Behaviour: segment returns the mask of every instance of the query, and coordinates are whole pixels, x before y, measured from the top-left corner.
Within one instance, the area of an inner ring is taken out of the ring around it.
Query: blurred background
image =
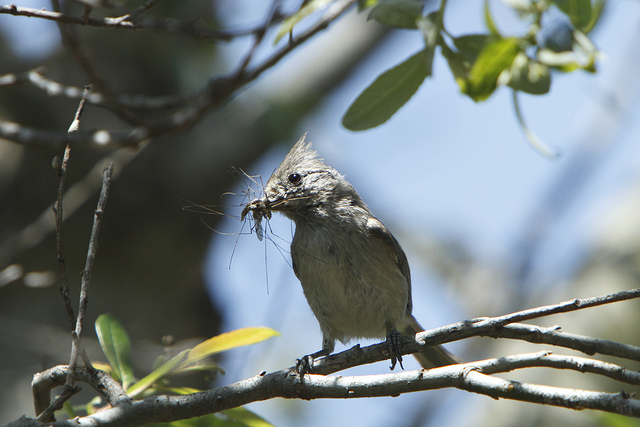
[[[321,333],[291,269],[288,251],[294,225],[275,215],[265,227],[266,238],[260,242],[238,218],[247,185],[260,190],[237,170],[266,179],[304,131],[320,155],[346,177],[401,243],[412,268],[414,313],[426,329],[474,317],[499,315],[539,305],[636,288],[640,264],[640,146],[639,65],[640,3],[624,1],[608,2],[592,38],[603,55],[596,74],[554,75],[549,95],[520,97],[524,118],[540,138],[563,154],[557,161],[548,160],[527,145],[514,114],[510,90],[500,89],[487,101],[477,104],[461,94],[443,58],[436,52],[434,74],[389,122],[369,131],[354,133],[341,128],[340,119],[352,101],[377,75],[423,48],[424,41],[415,31],[388,31],[354,10],[272,68],[238,96],[185,132],[159,137],[139,149],[72,149],[67,187],[76,189],[65,199],[64,252],[76,302],[102,168],[109,159],[116,162],[117,175],[107,204],[92,281],[85,342],[91,359],[104,360],[91,327],[99,313],[113,313],[131,334],[138,376],[147,373],[155,356],[165,351],[161,338],[172,335],[177,348],[237,327],[265,325],[283,334],[263,344],[230,351],[219,361],[227,373],[216,381],[222,385],[257,373],[290,367],[296,358],[320,349]],[[50,160],[62,150],[19,145],[0,139],[0,385],[0,424],[32,412],[30,384],[33,373],[68,361],[70,343],[65,313],[58,290],[55,239],[47,220],[59,185]],[[490,399],[454,389],[388,398],[355,400],[297,401],[276,400],[251,404],[249,408],[278,426],[363,425],[449,426],[554,425],[611,426],[618,418],[590,411],[575,411]],[[214,76],[230,72],[251,46],[244,37],[227,43],[203,42],[183,35],[149,31],[132,32],[79,27],[77,36],[114,92],[159,96],[194,91]],[[64,48],[55,22],[0,14],[0,74],[22,72],[43,64],[49,79],[80,88],[90,82],[72,54]],[[78,100],[51,97],[29,85],[0,86],[0,117],[37,128],[64,132],[73,118]],[[561,325],[564,331],[640,345],[637,331],[640,303],[633,301],[540,320],[537,325]],[[269,2],[244,0],[231,2],[160,2],[148,11],[155,16],[206,20],[227,28],[251,28],[262,24]],[[448,346],[467,361],[548,348],[524,343],[476,339]],[[617,392],[620,386],[582,375],[537,369],[508,376],[525,381]],[[448,2],[445,25],[453,35],[484,32],[481,2]],[[492,0],[491,7],[502,33],[522,33],[526,26],[506,4]],[[81,128],[118,128],[124,125],[110,112],[88,105],[81,122]],[[229,216],[203,214],[182,208],[195,204],[214,206]],[[346,372],[352,374],[389,372],[386,362]],[[30,1],[26,7],[51,7],[48,2]],[[257,60],[269,53],[267,48],[256,53]],[[284,2],[291,11],[300,2]]]

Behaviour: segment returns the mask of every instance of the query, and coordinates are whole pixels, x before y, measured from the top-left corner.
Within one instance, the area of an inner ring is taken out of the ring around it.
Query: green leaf
[[[148,388],[159,381],[164,377],[178,369],[183,361],[185,360],[190,350],[184,350],[152,372],[131,386],[127,391],[131,397],[135,397]]]
[[[358,0],[358,7],[359,11],[362,11],[368,8],[375,6],[379,1],[380,0]]]
[[[511,38],[501,39],[495,41],[487,44],[480,53],[469,74],[469,78],[466,83],[463,92],[476,101],[482,101],[489,97],[497,87],[498,78],[502,72],[504,70],[511,65],[516,56],[520,51],[520,39],[511,36]]]
[[[311,0],[303,6],[293,15],[283,21],[275,37],[274,45],[275,43],[276,45],[283,36],[290,33],[295,25],[310,14],[324,7],[334,0]]]
[[[595,27],[601,16],[605,6],[605,0],[597,0],[594,4],[592,9],[591,18],[588,24],[585,25],[581,30],[586,34],[592,31]]]
[[[189,387],[169,387],[161,386],[157,388],[157,392],[164,394],[170,393],[178,395],[186,395],[200,392],[201,390]]]
[[[232,420],[242,425],[248,427],[273,427],[273,425],[260,417],[256,414],[242,407],[238,407],[220,412]]]
[[[398,28],[411,29],[417,29],[416,20],[421,17],[424,6],[424,2],[417,0],[381,0],[371,11],[368,17],[368,21],[372,19],[384,25]]]
[[[591,21],[592,17],[592,9],[591,0],[552,0],[562,12],[564,12],[569,18],[574,27],[581,30],[587,27]]]
[[[241,407],[223,411],[217,414],[210,414],[199,417],[167,423],[158,423],[147,425],[150,427],[272,427],[274,426],[263,419],[245,408]]]
[[[262,327],[248,327],[225,333],[219,335],[211,338],[199,344],[189,351],[187,358],[181,366],[194,363],[208,356],[228,350],[237,347],[254,344],[265,340],[274,336],[279,335],[279,333],[270,328]]]
[[[98,338],[103,351],[113,369],[115,379],[121,382],[126,391],[128,387],[135,379],[132,368],[131,353],[131,345],[127,333],[119,322],[110,314],[102,314],[97,319],[95,323],[95,327]]]
[[[499,37],[502,37],[492,17],[489,4],[489,0],[484,0],[484,14],[485,24],[487,28],[491,35]]]
[[[487,34],[473,34],[459,37],[453,39],[454,45],[462,57],[470,64],[474,63],[485,45],[492,41],[498,40],[500,38]]]
[[[469,64],[461,54],[452,50],[446,43],[442,43],[441,46],[442,54],[447,61],[450,69],[456,81],[462,90],[467,81],[470,68]]]
[[[537,95],[545,94],[549,91],[551,79],[548,67],[527,57],[528,56],[521,51],[514,60],[507,76],[508,85],[514,89],[527,93]]]
[[[404,105],[415,93],[427,76],[431,75],[433,54],[433,49],[426,48],[395,67],[385,72],[376,79],[370,86],[365,89],[351,105],[342,120],[343,127],[353,131],[358,131],[372,128],[384,123]]]

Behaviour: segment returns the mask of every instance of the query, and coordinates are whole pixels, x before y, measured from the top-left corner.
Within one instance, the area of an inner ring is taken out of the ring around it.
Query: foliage
[[[140,399],[159,394],[170,394],[183,395],[202,391],[192,388],[171,386],[171,377],[191,372],[198,371],[215,375],[223,370],[216,364],[207,359],[211,356],[237,347],[259,343],[278,334],[275,330],[264,327],[248,327],[215,336],[189,349],[184,350],[169,360],[159,355],[154,364],[155,369],[140,380],[136,379],[133,372],[131,344],[127,332],[114,316],[107,314],[101,314],[96,321],[95,328],[102,349],[109,364],[93,363],[94,367],[107,371],[117,381],[121,383],[124,389],[130,397]],[[243,408],[235,408],[218,413],[160,425],[177,427],[196,426],[227,426],[266,427],[271,425],[255,414]],[[89,414],[94,413],[99,402],[94,400],[80,409]],[[76,409],[66,405],[65,410],[70,417],[76,416]]]
[[[500,86],[509,86],[515,93],[522,92],[534,95],[543,95],[549,92],[551,84],[551,71],[568,72],[579,70],[595,72],[597,52],[587,34],[595,27],[604,6],[604,0],[598,0],[593,6],[590,0],[557,0],[505,1],[529,25],[523,35],[505,35],[498,28],[490,9],[488,0],[484,1],[484,17],[487,33],[454,35],[445,28],[444,19],[447,0],[442,0],[438,10],[425,15],[424,2],[419,0],[378,0],[360,2],[361,10],[369,9],[368,18],[390,27],[417,31],[424,38],[425,48],[408,59],[384,72],[356,98],[343,117],[342,124],[352,131],[367,130],[385,123],[414,95],[425,79],[431,75],[435,50],[439,48],[463,94],[477,102],[487,100]],[[293,25],[311,13],[327,4],[326,0],[308,2],[282,25],[278,38],[292,30]],[[545,146],[524,124],[521,114],[516,111],[526,139],[543,154],[554,158],[554,151]],[[553,13],[563,18],[549,17]]]

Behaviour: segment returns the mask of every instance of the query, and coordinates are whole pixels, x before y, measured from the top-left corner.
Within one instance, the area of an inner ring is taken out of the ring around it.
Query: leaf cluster
[[[438,10],[425,15],[424,4],[421,0],[370,0],[360,3],[362,9],[369,9],[369,19],[394,28],[418,31],[424,39],[424,48],[406,60],[381,74],[351,105],[343,118],[343,126],[354,131],[366,130],[383,124],[399,110],[416,92],[427,77],[431,76],[436,49],[439,48],[463,94],[477,102],[486,100],[501,86],[508,86],[515,91],[536,95],[547,94],[551,84],[551,71],[570,72],[579,69],[594,73],[598,53],[588,35],[600,18],[604,5],[603,0],[598,0],[593,6],[590,0],[548,0],[507,2],[529,26],[522,35],[506,35],[499,30],[490,9],[488,0],[484,1],[484,17],[486,32],[477,34],[453,35],[446,30],[444,23],[446,0],[442,0]]]
[[[102,314],[96,320],[95,327],[99,342],[108,363],[91,363],[94,367],[108,372],[123,388],[131,398],[142,399],[155,395],[164,394],[185,395],[203,391],[189,387],[176,387],[171,385],[171,378],[193,372],[200,372],[213,376],[223,372],[219,365],[210,360],[210,356],[238,347],[258,343],[279,334],[275,331],[265,327],[248,327],[215,336],[189,349],[184,350],[168,360],[164,355],[157,356],[152,372],[140,379],[136,378],[133,368],[131,343],[126,331],[120,322],[111,314]],[[247,409],[240,407],[200,417],[163,424],[163,426],[184,427],[210,426],[231,427],[269,427],[269,423]],[[100,400],[96,398],[79,409],[88,414],[96,413]],[[67,402],[64,406],[68,416],[75,417],[78,408],[74,408]]]

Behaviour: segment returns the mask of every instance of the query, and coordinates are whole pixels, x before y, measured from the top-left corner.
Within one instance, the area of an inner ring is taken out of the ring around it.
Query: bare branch
[[[289,53],[319,32],[326,28],[355,4],[357,0],[339,0],[331,5],[325,13],[309,28],[297,36],[295,40],[283,46],[268,57],[263,62],[252,69],[243,69],[230,77],[220,77],[211,81],[207,86],[190,98],[184,107],[170,115],[145,126],[138,126],[126,132],[103,130],[81,131],[68,135],[62,135],[56,132],[44,131],[29,128],[16,123],[0,120],[0,137],[25,145],[38,145],[56,148],[70,143],[80,145],[88,145],[96,148],[101,147],[136,146],[149,139],[157,136],[182,130],[195,124],[211,109],[223,104],[243,87],[257,78],[265,71],[273,66]]]
[[[106,98],[116,114],[127,123],[135,125],[141,124],[140,120],[118,104],[116,97],[110,88],[107,82],[102,77],[94,65],[85,49],[80,45],[75,27],[69,24],[58,22],[58,27],[64,44],[69,48],[88,76],[92,85],[95,85],[98,89]],[[60,12],[59,0],[51,0],[56,12]],[[88,14],[90,6],[85,6],[85,14],[83,17],[83,22],[89,19]]]
[[[474,336],[500,336],[500,331],[504,326],[509,324],[556,314],[565,313],[631,299],[640,298],[640,288],[602,296],[584,299],[574,299],[556,304],[529,309],[498,317],[488,318],[480,318],[456,323],[418,334],[417,339],[431,345],[454,341]],[[637,351],[633,350],[628,354],[632,360],[639,360]],[[601,344],[606,342],[600,340]],[[611,354],[605,352],[602,354]],[[615,354],[624,357],[620,354]]]
[[[140,13],[136,14],[137,9],[130,14],[118,17],[92,18],[85,19],[85,16],[69,15],[64,13],[24,7],[18,7],[13,5],[0,6],[0,14],[38,18],[49,20],[62,23],[88,26],[104,28],[133,30],[148,29],[171,33],[176,33],[192,37],[199,40],[214,40],[229,41],[236,38],[254,34],[263,31],[262,27],[229,31],[206,29],[194,22],[178,22],[174,20],[142,20],[136,19]]]
[[[120,405],[83,418],[54,423],[56,427],[77,426],[134,426],[152,422],[168,422],[217,412],[249,403],[278,397],[300,399],[337,398],[355,398],[393,396],[410,392],[447,388],[456,388],[496,398],[503,398],[576,409],[594,409],[626,415],[640,417],[640,401],[634,399],[627,393],[608,393],[579,390],[518,382],[494,377],[488,374],[494,372],[503,372],[523,367],[527,363],[531,366],[547,366],[606,374],[615,371],[621,372],[625,369],[615,365],[575,358],[539,353],[531,355],[522,355],[509,358],[492,359],[475,363],[448,366],[427,370],[409,371],[391,374],[356,376],[329,376],[306,374],[304,381],[290,369],[267,374],[263,374],[225,386],[185,396],[157,396],[138,401],[127,401],[127,405]],[[627,372],[622,378],[633,384],[639,384],[640,377],[638,373]]]
[[[616,364],[579,357],[554,354],[547,351],[509,356],[431,369],[387,374],[349,377],[324,375],[358,365],[388,359],[388,346],[383,343],[362,348],[358,345],[346,351],[315,361],[312,371],[304,376],[304,381],[292,368],[268,374],[262,374],[233,384],[186,396],[159,396],[132,402],[119,387],[113,388],[113,393],[99,389],[100,394],[108,393],[108,399],[114,407],[92,415],[70,421],[54,423],[55,426],[111,425],[132,426],[153,422],[166,422],[204,415],[275,397],[311,399],[326,398],[352,398],[386,396],[396,396],[404,393],[445,388],[455,388],[489,396],[576,409],[592,409],[640,417],[640,402],[627,392],[607,393],[525,383],[493,377],[493,374],[534,367],[542,367],[570,370],[598,375],[632,385],[640,385],[640,373]],[[619,293],[536,308],[498,317],[460,323],[418,334],[417,338],[426,337],[429,344],[447,342],[470,336],[487,336],[501,330],[506,337],[536,342],[545,342],[576,349],[586,349],[590,352],[611,354],[636,360],[640,352],[640,348],[569,334],[561,334],[555,328],[546,329],[520,324],[505,324],[515,319],[540,317],[561,312],[572,311],[640,296],[640,289]],[[34,396],[37,408],[47,404],[50,390],[62,381],[34,379]],[[402,344],[402,354],[420,351],[425,343],[407,338]],[[69,373],[69,367],[56,367],[44,373],[46,378],[60,377]],[[94,385],[83,370],[75,370],[74,378]],[[500,324],[502,329],[488,328]]]
[[[91,373],[83,369],[77,369],[74,373],[74,381],[83,382],[90,385],[96,392],[102,396],[113,406],[128,402],[131,400],[122,388],[122,386],[107,373],[103,371],[94,369]],[[51,368],[35,375],[31,383],[36,415],[43,412],[50,406],[50,393],[56,387],[64,385],[66,381],[68,370],[68,366],[60,365]]]
[[[63,200],[66,177],[67,167],[70,154],[70,146],[67,144],[62,161],[58,164],[59,160],[56,156],[54,160],[54,168],[58,172],[59,184],[57,198],[53,206],[53,210],[55,218],[56,244],[56,250],[61,281],[59,289],[65,305],[67,316],[69,322],[70,330],[73,330],[75,317],[70,298],[68,278],[66,272],[66,264],[62,252],[62,234],[63,212]]]
[[[580,351],[588,355],[600,354],[614,356],[631,360],[640,361],[640,347],[620,343],[608,340],[573,334],[560,331],[559,327],[545,328],[537,326],[525,324],[509,324],[499,329],[495,329],[487,333],[483,333],[482,336],[488,336],[496,338],[506,338],[523,340],[534,343],[540,343],[549,344],[575,350]]]

